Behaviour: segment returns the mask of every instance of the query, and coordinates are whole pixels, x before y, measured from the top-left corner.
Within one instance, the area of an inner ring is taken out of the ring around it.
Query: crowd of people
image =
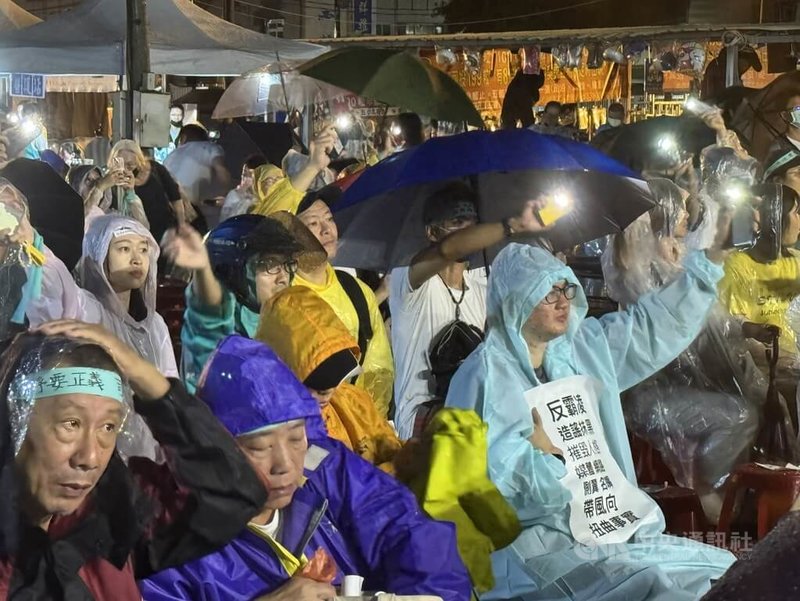
[[[770,599],[760,547],[744,566],[727,550],[665,534],[665,518],[657,503],[638,488],[629,437],[643,438],[664,457],[678,483],[698,492],[709,522],[717,523],[725,479],[738,464],[748,461],[762,425],[767,388],[777,388],[790,451],[796,448],[798,356],[792,301],[800,295],[800,260],[795,249],[800,233],[800,95],[786,100],[787,133],[764,164],[750,157],[715,109],[702,116],[718,143],[646,171],[654,207],[623,231],[560,254],[551,253],[543,214],[551,199],[535,194],[514,214],[494,224],[480,221],[477,191],[465,181],[442,181],[425,200],[420,233],[428,242],[407,264],[377,275],[335,268],[340,239],[335,214],[345,181],[386,155],[423,144],[429,135],[417,115],[403,115],[397,143],[341,162],[330,159],[338,140],[334,126],[320,127],[306,149],[291,149],[279,166],[256,154],[247,158],[235,183],[220,148],[201,124],[183,124],[183,107],[171,108],[170,146],[151,153],[129,139],[115,143],[105,165],[81,165],[59,174],[37,154],[4,157],[0,177],[0,332],[4,347],[0,379],[0,599],[303,601],[334,598],[349,575],[363,578],[363,589],[444,599],[613,600],[749,599],[748,590]],[[574,256],[595,256],[618,311],[590,317],[589,294],[568,264]],[[167,275],[185,278],[185,308],[177,338],[158,311],[159,284]],[[577,139],[557,103],[549,103],[534,132]],[[751,203],[752,244],[739,246],[734,191]],[[471,269],[467,258],[502,245],[489,268]],[[613,104],[604,131],[624,126],[624,106]],[[779,340],[778,370],[766,363],[764,349]],[[795,544],[787,523],[774,532],[779,545]]]

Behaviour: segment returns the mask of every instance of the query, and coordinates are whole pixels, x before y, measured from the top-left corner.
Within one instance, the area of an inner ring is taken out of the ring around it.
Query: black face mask
[[[180,121],[170,121],[170,124],[175,127],[181,127],[182,125],[182,120]]]

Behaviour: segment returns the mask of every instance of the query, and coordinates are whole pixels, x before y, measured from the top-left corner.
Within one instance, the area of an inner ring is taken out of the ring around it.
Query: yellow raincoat
[[[356,386],[365,390],[373,400],[380,416],[386,420],[393,393],[394,369],[390,343],[374,292],[361,281],[357,280],[366,298],[373,335],[368,345],[363,364],[363,372],[356,381]],[[298,273],[293,280],[294,285],[307,287],[324,299],[342,322],[353,339],[357,340],[359,327],[358,315],[350,299],[338,279],[332,266],[328,264],[326,271],[326,282],[321,286],[306,280]]]
[[[800,260],[796,255],[786,256],[767,264],[757,262],[746,253],[734,253],[729,257],[724,266],[725,274],[719,285],[719,297],[731,314],[741,316],[752,323],[775,325],[781,329],[780,343],[781,353],[787,356],[797,354],[795,333],[788,323],[787,310],[792,300],[800,294]]]
[[[283,171],[270,164],[267,169],[262,172],[256,171],[254,175],[254,188],[256,192],[257,199],[250,210],[251,213],[267,216],[279,211],[287,211],[296,215],[297,209],[305,194],[296,190],[293,186],[290,178],[283,176]],[[275,170],[277,170],[277,175],[283,177],[268,189],[267,193],[263,195],[261,183],[264,179],[276,176]]]
[[[446,408],[438,412],[427,427],[418,452],[427,459],[427,467],[408,483],[427,513],[434,519],[455,523],[459,553],[469,572],[474,587],[481,593],[494,588],[491,553],[511,544],[521,532],[520,523],[515,512],[488,477],[488,465],[487,426],[474,411]]]
[[[304,381],[322,363],[337,352],[349,349],[358,359],[359,351],[356,341],[328,304],[308,288],[293,286],[281,292],[264,305],[256,338],[268,344],[292,370],[300,381]],[[371,398],[364,390],[345,382],[338,386],[329,404],[321,409],[330,436],[343,442],[363,458],[393,474],[391,462],[401,443],[387,421],[379,415]]]

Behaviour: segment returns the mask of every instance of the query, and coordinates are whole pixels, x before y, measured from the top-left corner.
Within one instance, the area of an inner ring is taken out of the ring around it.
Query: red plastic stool
[[[770,470],[751,463],[737,467],[727,479],[725,496],[721,511],[718,531],[729,534],[735,505],[740,493],[751,489],[756,495],[757,517],[757,536],[759,540],[767,534],[782,516],[788,512],[800,491],[800,471],[783,469],[779,470]]]
[[[666,532],[678,536],[682,536],[693,533],[706,533],[709,529],[703,508],[697,493],[692,489],[670,485],[659,488],[651,486],[644,487],[645,491],[654,499],[664,514],[666,525]]]

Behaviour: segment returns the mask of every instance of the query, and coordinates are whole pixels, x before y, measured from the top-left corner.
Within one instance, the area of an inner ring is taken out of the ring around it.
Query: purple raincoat
[[[280,543],[288,550],[294,550],[304,534],[313,513],[327,500],[328,507],[304,552],[307,558],[322,546],[336,562],[338,569],[335,585],[340,585],[345,574],[364,576],[364,591],[383,591],[408,595],[420,594],[437,595],[448,601],[468,601],[471,593],[470,579],[457,551],[454,525],[432,520],[423,514],[412,494],[398,482],[325,435],[317,403],[284,364],[262,343],[233,335],[220,344],[202,376],[199,396],[207,402],[218,419],[236,436],[251,433],[270,425],[305,418],[309,445],[305,469],[306,483],[297,490],[289,507],[281,511]],[[168,569],[140,583],[144,601],[183,599],[217,601],[248,601],[277,590],[290,577],[269,544],[246,529],[225,547],[212,554],[178,568]]]

